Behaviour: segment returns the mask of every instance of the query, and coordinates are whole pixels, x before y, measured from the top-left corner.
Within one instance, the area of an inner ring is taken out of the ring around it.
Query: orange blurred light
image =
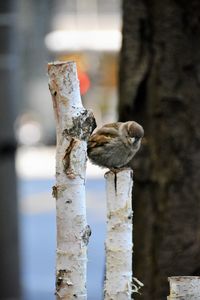
[[[90,81],[89,77],[86,72],[85,72],[78,70],[78,76],[80,84],[80,91],[81,95],[85,95],[89,89],[91,84]]]

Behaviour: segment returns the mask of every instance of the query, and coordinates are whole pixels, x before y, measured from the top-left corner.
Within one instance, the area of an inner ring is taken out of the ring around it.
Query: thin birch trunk
[[[90,230],[86,220],[85,191],[85,177],[87,150],[87,140],[95,127],[95,121],[91,112],[84,109],[82,105],[79,88],[79,82],[77,78],[76,64],[73,62],[58,62],[48,64],[49,86],[52,97],[56,123],[57,142],[56,159],[56,184],[53,188],[53,194],[56,199],[57,227],[57,252],[56,275],[56,292],[57,300],[83,299],[87,299],[86,283],[87,244],[89,240]]]
[[[169,300],[199,300],[200,298],[200,277],[194,276],[179,276],[175,277],[169,277],[170,291],[170,295],[166,298]]]
[[[115,173],[111,171],[107,172],[105,176],[106,180],[107,198],[107,226],[106,249],[106,268],[105,291],[105,300],[127,300],[131,299],[132,289],[132,187],[133,183],[132,176],[132,172],[129,168]]]

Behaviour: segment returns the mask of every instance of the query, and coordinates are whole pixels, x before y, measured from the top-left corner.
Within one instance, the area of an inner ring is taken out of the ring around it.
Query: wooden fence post
[[[64,300],[78,299],[87,300],[86,283],[87,243],[88,244],[90,233],[90,228],[87,224],[86,218],[85,195],[85,179],[87,148],[87,140],[92,132],[96,125],[93,115],[90,111],[85,110],[82,105],[77,75],[76,64],[73,62],[56,62],[48,64],[49,84],[49,88],[52,96],[56,125],[57,140],[56,159],[56,184],[53,188],[53,194],[56,200],[57,228],[57,251],[56,274],[56,294],[57,300],[63,299]]]
[[[200,277],[196,276],[173,276],[175,277],[170,277],[168,278],[170,286],[170,295],[166,298],[169,300],[199,300],[200,298]]]

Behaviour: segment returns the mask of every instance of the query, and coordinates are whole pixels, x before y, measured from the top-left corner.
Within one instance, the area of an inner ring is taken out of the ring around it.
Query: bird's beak
[[[134,143],[136,139],[133,137],[132,137],[129,139],[131,144],[133,144]]]
[[[133,137],[129,138],[130,145],[131,144],[135,144],[140,141],[141,138],[139,137]]]

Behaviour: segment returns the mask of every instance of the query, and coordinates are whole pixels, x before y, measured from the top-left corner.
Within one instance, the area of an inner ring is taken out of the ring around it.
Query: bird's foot
[[[110,171],[116,174],[120,172],[121,171],[126,170],[130,170],[131,168],[126,166],[125,167],[115,168],[110,168]]]

